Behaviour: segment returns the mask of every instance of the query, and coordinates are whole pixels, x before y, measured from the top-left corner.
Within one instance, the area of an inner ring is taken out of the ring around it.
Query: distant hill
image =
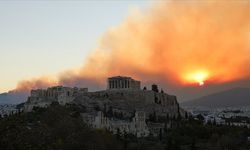
[[[201,97],[200,98],[181,103],[182,106],[195,106],[214,107],[226,107],[245,106],[250,106],[250,88],[235,88],[225,91],[216,93]]]
[[[7,93],[4,93],[0,94],[0,104],[16,104],[21,103],[27,100],[27,98],[29,94],[30,93],[25,92],[21,92],[11,91]]]

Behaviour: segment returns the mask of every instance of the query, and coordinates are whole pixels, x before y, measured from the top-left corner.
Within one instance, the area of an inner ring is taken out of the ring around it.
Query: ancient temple
[[[139,90],[140,88],[140,81],[134,80],[134,79],[130,77],[120,76],[114,76],[116,77],[112,77],[108,78],[107,83],[108,87],[106,88],[109,90],[130,89]]]

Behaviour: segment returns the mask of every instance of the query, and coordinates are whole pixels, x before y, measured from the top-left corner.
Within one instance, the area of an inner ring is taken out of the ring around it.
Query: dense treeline
[[[214,123],[212,123],[208,125],[203,125],[202,121],[193,120],[191,117],[189,120],[181,121],[177,123],[178,126],[168,131],[167,132],[166,137],[164,138],[167,145],[167,149],[171,149],[175,146],[175,149],[200,150],[246,150],[250,149],[250,141],[249,143],[248,138],[250,135],[250,131],[249,129],[245,127],[241,127],[227,126],[217,125]]]
[[[113,135],[104,130],[91,129],[87,127],[80,117],[81,108],[77,106],[71,105],[61,106],[55,103],[47,108],[36,108],[33,112],[27,113],[20,112],[7,117],[1,118],[0,123],[0,150],[32,150],[36,149],[43,150],[54,150],[61,149],[70,150],[127,150],[176,150],[250,150],[250,144],[247,137],[250,137],[250,131],[248,128],[227,126],[220,126],[213,123],[209,125],[203,125],[201,121],[192,118],[184,119],[177,119],[171,120],[172,124],[172,129],[165,129],[160,131],[158,137],[154,137],[150,136],[145,138],[137,138],[131,134],[119,135],[121,134]]]
[[[79,114],[76,110],[71,107],[65,107],[58,105],[53,105],[46,109],[41,108],[37,108],[34,112],[30,113],[21,113],[10,116],[1,120],[0,123],[0,149],[15,150],[13,149],[22,150],[32,150],[37,149],[41,150],[45,149],[54,150],[60,149],[85,150],[99,150],[122,149],[121,142],[114,137],[110,134],[104,131],[100,130],[93,130],[87,127],[81,119]]]

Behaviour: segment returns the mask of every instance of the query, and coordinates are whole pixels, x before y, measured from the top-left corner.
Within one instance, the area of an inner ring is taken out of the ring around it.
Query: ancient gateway
[[[108,88],[106,89],[111,90],[116,90],[125,89],[140,90],[141,86],[140,88],[140,81],[137,81],[131,78],[132,77],[117,76],[116,77],[112,77],[108,78],[107,83],[108,81]]]

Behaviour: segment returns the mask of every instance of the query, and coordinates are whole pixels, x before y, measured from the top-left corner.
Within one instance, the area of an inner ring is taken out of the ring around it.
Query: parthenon
[[[112,77],[108,78],[108,85],[107,89],[111,90],[120,89],[135,89],[139,90],[140,88],[140,81],[137,81],[133,79],[130,77],[118,76],[114,76],[116,77]]]

